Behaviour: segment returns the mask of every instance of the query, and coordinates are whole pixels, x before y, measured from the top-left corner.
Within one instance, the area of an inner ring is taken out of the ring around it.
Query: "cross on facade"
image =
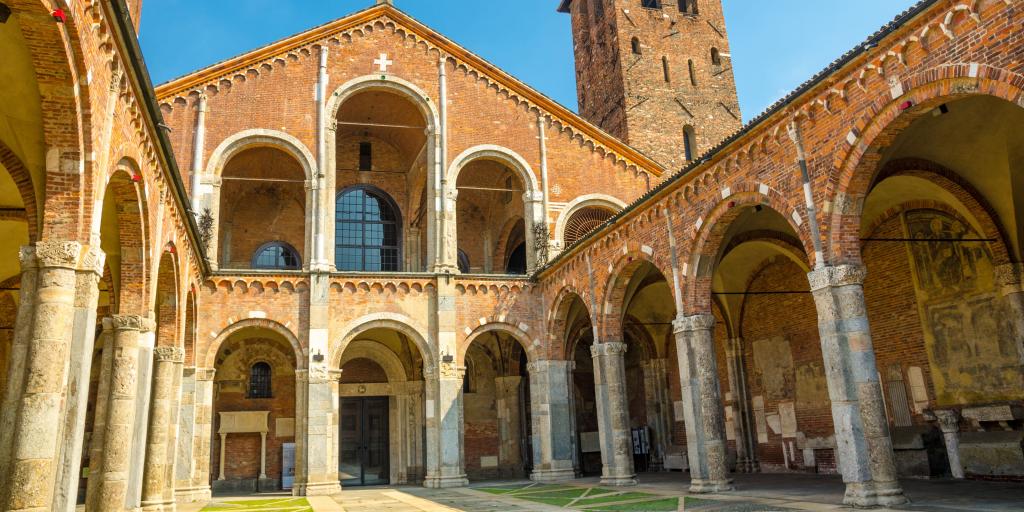
[[[373,64],[379,66],[379,70],[382,72],[387,72],[388,67],[394,64],[394,62],[388,59],[387,53],[381,53],[379,58],[374,60]]]

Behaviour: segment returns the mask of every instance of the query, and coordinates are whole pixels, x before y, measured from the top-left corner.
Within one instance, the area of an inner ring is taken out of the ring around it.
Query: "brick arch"
[[[994,210],[977,190],[955,172],[936,163],[923,159],[909,158],[896,160],[886,164],[879,173],[875,182],[875,187],[891,177],[910,176],[928,180],[954,196],[966,210],[972,218],[961,219],[973,226],[980,227],[980,235],[997,240],[991,247],[993,251],[993,263],[997,265],[1011,262],[1007,233]],[[861,231],[870,233],[891,216],[884,214],[865,230],[863,225],[860,225]],[[964,217],[963,213],[954,209],[955,216]],[[930,207],[934,209],[944,209],[937,207]]]
[[[974,64],[955,64],[928,69],[913,75],[902,83],[909,91],[895,101],[888,95],[878,95],[873,104],[863,109],[864,113],[854,124],[850,134],[857,138],[855,145],[845,144],[833,163],[832,182],[836,183],[831,199],[836,206],[828,222],[826,255],[832,263],[860,263],[859,234],[863,203],[880,172],[879,165],[884,148],[915,121],[942,103],[974,96],[992,96],[1017,105],[1024,105],[1024,92],[1018,84],[1024,82],[1024,75],[993,66]],[[904,110],[899,109],[909,101],[915,106]]]
[[[179,276],[178,259],[175,251],[169,250],[174,245],[171,245],[161,253],[157,266],[156,278],[154,284],[151,299],[157,324],[156,339],[156,346],[179,347],[184,340],[180,335],[180,328],[179,324],[180,316]],[[160,296],[164,296],[162,301]]]
[[[604,208],[612,212],[617,213],[625,209],[627,204],[619,199],[611,195],[595,193],[580,196],[569,202],[559,214],[555,224],[554,240],[562,243],[564,249],[565,231],[569,221],[575,213],[589,207],[599,207]]]
[[[478,160],[489,160],[499,162],[511,170],[521,181],[529,193],[536,193],[540,190],[535,172],[524,158],[514,151],[505,147],[494,145],[479,145],[467,149],[462,153],[453,159],[447,171],[447,183],[452,187],[456,186],[462,170],[471,163]]]
[[[506,270],[511,252],[515,247],[509,244],[512,234],[515,230],[519,222],[523,222],[524,226],[523,240],[519,243],[526,243],[525,224],[525,220],[523,216],[516,215],[506,221],[499,231],[491,264],[493,269],[499,269]]]
[[[150,279],[149,258],[149,220],[146,189],[144,182],[135,177],[141,176],[137,164],[129,159],[122,159],[108,178],[103,193],[101,206],[93,214],[94,232],[101,233],[103,206],[109,201],[113,201],[117,216],[118,234],[117,244],[120,249],[121,257],[117,283],[120,289],[116,290],[118,309],[117,313],[146,315],[149,311],[147,307],[151,302],[151,294],[148,288]],[[129,261],[125,255],[137,255],[137,261]]]
[[[249,129],[234,134],[225,139],[213,152],[210,156],[205,174],[220,177],[224,169],[233,157],[246,150],[261,147],[271,148],[281,151],[295,159],[303,169],[306,180],[312,180],[318,163],[308,148],[296,137],[281,131],[265,129]]]
[[[478,327],[468,334],[462,343],[457,358],[460,362],[465,361],[465,357],[469,349],[477,338],[485,333],[494,332],[504,333],[515,339],[527,355],[528,362],[534,362],[539,359],[538,350],[531,342],[528,334],[518,327],[506,322],[491,322]]]
[[[625,292],[636,272],[645,263],[649,264],[656,268],[668,283],[672,283],[672,275],[671,266],[659,263],[658,259],[650,256],[642,250],[640,251],[628,251],[613,264],[603,291],[600,295],[604,300],[599,304],[600,311],[596,314],[599,321],[597,333],[600,341],[621,341],[625,308]],[[681,305],[676,303],[672,298],[677,316],[681,309]]]
[[[425,368],[432,368],[438,358],[434,351],[432,341],[427,331],[414,320],[407,316],[395,313],[376,313],[361,317],[350,322],[339,331],[345,334],[336,343],[332,342],[329,349],[330,354],[331,368],[338,369],[346,348],[360,335],[372,329],[387,329],[396,331],[408,337],[419,350],[424,363]]]
[[[566,323],[569,310],[575,299],[579,299],[585,309],[592,328],[598,325],[584,294],[572,286],[566,285],[559,292],[552,304],[547,324],[549,344],[552,360],[561,357],[570,357],[572,347],[568,346],[569,342],[566,330],[568,327]]]
[[[29,242],[33,243],[38,240],[39,232],[39,225],[36,192],[31,174],[14,152],[0,139],[0,164],[5,168],[17,187],[25,210],[25,216],[28,227]]]
[[[711,313],[711,283],[714,273],[720,261],[720,253],[727,243],[725,236],[732,223],[745,208],[751,206],[764,206],[774,211],[784,219],[803,246],[804,254],[815,254],[805,216],[801,216],[802,223],[797,224],[791,216],[784,212],[797,212],[805,215],[803,209],[798,209],[776,191],[769,189],[768,195],[750,185],[741,185],[733,195],[719,202],[708,211],[694,238],[684,279],[684,303],[687,307],[687,314]]]
[[[343,368],[345,364],[352,360],[362,358],[370,360],[379,365],[387,376],[389,383],[407,382],[405,366],[397,354],[383,344],[369,340],[355,340],[346,347],[339,360],[338,369]]]
[[[296,335],[286,326],[276,321],[268,319],[254,319],[250,318],[236,322],[223,329],[208,346],[205,353],[201,359],[205,368],[215,368],[216,357],[224,343],[228,341],[233,335],[244,329],[255,329],[267,331],[276,334],[286,340],[292,347],[296,363],[296,369],[305,369],[305,360],[304,351]],[[197,363],[201,360],[196,357]]]

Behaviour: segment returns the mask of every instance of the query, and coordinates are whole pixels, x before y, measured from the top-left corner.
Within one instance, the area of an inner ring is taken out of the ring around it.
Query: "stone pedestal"
[[[64,439],[63,414],[69,380],[69,360],[72,350],[77,276],[76,271],[84,247],[75,242],[37,242],[34,251],[38,266],[36,296],[23,357],[16,356],[24,361],[22,378],[10,380],[20,388],[15,405],[17,410],[13,424],[11,449],[5,467],[3,510],[52,509],[59,466],[62,462],[60,440]]]
[[[875,358],[862,287],[866,269],[857,265],[819,268],[808,275],[818,314],[818,323],[836,436],[838,464],[847,488],[844,503],[853,506],[887,506],[907,503],[898,481],[895,461]]]
[[[530,479],[539,482],[551,482],[575,478],[574,454],[576,453],[575,438],[574,414],[570,401],[573,391],[572,380],[573,361],[539,361],[527,364],[530,376],[533,468]]]
[[[594,363],[596,405],[601,443],[602,469],[601,485],[626,486],[637,485],[633,462],[632,443],[626,389],[624,356],[628,346],[618,341],[592,344],[591,351]]]
[[[679,366],[687,439],[687,448],[691,477],[690,493],[708,493],[732,490],[732,482],[729,478],[727,465],[723,406],[720,391],[720,386],[715,357],[713,332],[715,317],[709,314],[690,316],[680,316],[673,322]]]
[[[182,404],[179,422],[179,448],[177,452],[175,468],[176,476],[175,495],[176,501],[185,503],[207,501],[211,498],[211,490],[209,485],[211,453],[213,384],[215,370],[204,368],[187,368],[184,373],[182,391]]]
[[[465,368],[456,367],[454,363],[441,363],[439,373],[425,371],[425,376],[427,389],[426,408],[427,440],[427,471],[423,486],[430,488],[446,488],[467,486],[468,482],[463,463],[464,458],[462,388]]]
[[[152,392],[150,404],[148,435],[143,471],[142,510],[163,510],[168,503],[166,497],[166,491],[168,487],[174,488],[172,482],[168,481],[168,467],[174,460],[168,457],[168,445],[170,441],[172,427],[177,427],[171,423],[172,408],[177,402],[175,398],[178,390],[174,389],[175,376],[179,371],[184,359],[184,350],[177,347],[157,347],[154,351],[154,362]]]
[[[643,362],[644,385],[647,422],[651,430],[651,471],[658,471],[663,468],[665,455],[670,444],[672,411],[671,400],[669,395],[667,371],[668,359],[652,359]]]

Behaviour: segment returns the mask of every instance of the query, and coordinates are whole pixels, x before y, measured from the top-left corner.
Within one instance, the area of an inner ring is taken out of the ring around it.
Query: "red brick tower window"
[[[632,53],[636,55],[641,55],[642,51],[641,44],[639,38],[633,37],[631,43]]]
[[[662,61],[664,80],[667,83],[671,82],[670,71],[669,61],[667,56],[663,56]]]
[[[679,12],[687,14],[695,15],[698,13],[697,0],[679,0]]]
[[[684,129],[684,144],[685,160],[688,162],[692,162],[695,156],[696,148],[695,142],[696,137],[695,132],[692,126],[686,126]]]
[[[641,0],[641,6],[645,8],[657,9],[661,9],[661,4],[660,0]]]

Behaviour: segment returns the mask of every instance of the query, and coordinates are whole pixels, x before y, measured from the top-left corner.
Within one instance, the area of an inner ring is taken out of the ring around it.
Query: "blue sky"
[[[770,2],[751,0],[724,0],[727,24],[743,117],[749,120],[914,3],[914,0],[777,0]],[[373,0],[240,0],[229,2],[205,0],[145,0],[140,38],[149,69],[157,84],[372,5]],[[476,1],[472,0],[395,0],[396,6],[566,106],[576,110],[575,75],[568,15],[555,12],[559,0]]]

